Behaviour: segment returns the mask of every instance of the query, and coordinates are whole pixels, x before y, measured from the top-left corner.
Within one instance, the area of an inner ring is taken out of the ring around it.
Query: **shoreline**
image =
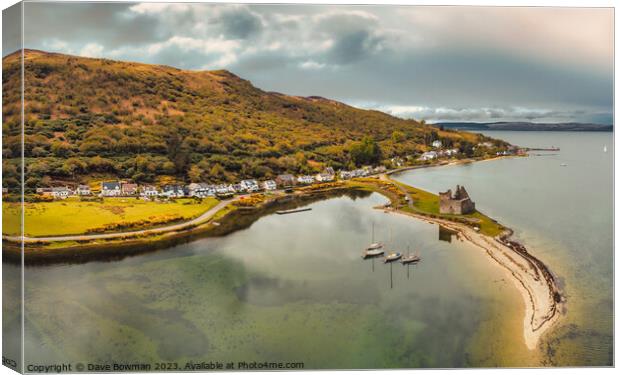
[[[395,209],[388,209],[387,212],[409,216],[433,224],[442,226],[456,233],[457,238],[485,251],[490,258],[494,260],[497,265],[501,266],[519,291],[525,304],[524,329],[523,333],[526,346],[531,350],[535,350],[540,339],[554,324],[560,316],[559,306],[563,301],[560,291],[551,272],[545,264],[527,251],[524,245],[510,239],[513,233],[512,229],[508,229],[501,235],[492,237],[479,233],[467,225],[439,218],[433,218],[423,215]],[[377,209],[386,209],[381,206]]]
[[[529,350],[535,350],[540,339],[554,324],[560,316],[560,306],[563,302],[562,295],[553,275],[545,264],[527,251],[526,247],[511,239],[513,230],[502,226],[503,232],[498,235],[483,234],[473,229],[471,225],[426,213],[406,211],[399,209],[398,196],[384,187],[361,180],[334,183],[318,189],[302,188],[294,193],[274,196],[254,207],[229,210],[215,222],[214,220],[231,202],[225,204],[204,221],[192,225],[188,222],[179,224],[177,230],[161,233],[155,236],[133,236],[117,238],[119,236],[112,233],[113,241],[99,242],[90,240],[79,242],[72,246],[53,248],[37,247],[42,241],[24,244],[24,257],[27,265],[43,265],[61,262],[82,263],[93,261],[112,261],[172,247],[201,238],[221,236],[246,228],[262,217],[284,208],[295,208],[336,196],[378,193],[390,200],[390,207],[377,207],[389,213],[396,213],[441,226],[456,232],[457,238],[485,251],[492,260],[506,272],[523,298],[525,309],[523,328],[524,341]],[[493,158],[480,160],[459,160],[447,163],[407,167],[389,171],[382,175],[370,178],[392,184],[410,198],[409,194],[398,181],[390,180],[390,175],[414,169],[466,164],[471,162],[504,159],[506,155]],[[3,237],[3,252],[9,260],[21,261],[21,243],[8,241]],[[199,217],[205,218],[206,213]]]

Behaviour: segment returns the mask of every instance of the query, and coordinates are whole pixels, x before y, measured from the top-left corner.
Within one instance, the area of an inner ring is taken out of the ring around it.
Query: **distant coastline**
[[[490,130],[497,131],[565,131],[594,132],[613,132],[613,125],[609,125],[588,123],[578,123],[574,122],[566,123],[544,123],[522,122],[492,122],[488,123],[476,122],[440,122],[431,125],[439,128],[459,130],[470,131]]]

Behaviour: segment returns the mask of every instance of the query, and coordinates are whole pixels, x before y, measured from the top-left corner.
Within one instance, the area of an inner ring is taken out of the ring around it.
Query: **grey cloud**
[[[466,30],[463,38],[453,36],[448,17],[438,24],[445,32],[437,37],[437,27],[424,29],[420,26],[425,19],[427,25],[442,19],[442,8],[424,7],[427,16],[412,21],[403,14],[404,8],[384,6],[363,7],[359,6],[229,5],[186,4],[172,9],[137,12],[130,9],[136,3],[26,3],[26,47],[78,54],[87,44],[95,43],[105,57],[169,65],[185,69],[226,68],[251,81],[264,90],[301,95],[319,95],[350,103],[374,103],[378,106],[412,106],[463,109],[445,114],[463,119],[478,116],[499,120],[512,115],[526,120],[537,119],[538,112],[509,112],[509,108],[546,108],[548,116],[600,119],[610,121],[613,105],[613,70],[604,63],[595,65],[567,63],[565,57],[539,59],[539,54],[519,47],[531,41],[517,33],[504,35],[502,40],[511,40],[515,48],[499,48],[491,43],[482,43],[475,36],[484,34],[483,41],[493,41],[493,35],[487,35],[483,18],[474,6],[466,9],[474,24],[479,15],[481,25]],[[210,48],[209,42],[224,44],[234,42],[234,47]],[[578,53],[588,48],[574,44],[571,49]],[[166,43],[174,37],[179,43]],[[511,22],[505,16],[501,22]]]
[[[41,39],[54,39],[68,41],[74,44],[95,42],[111,49],[129,45],[138,45],[156,41],[171,34],[174,30],[158,30],[158,19],[145,15],[136,15],[128,18],[125,14],[132,3],[38,3],[34,2],[24,4],[26,22],[24,35],[26,44],[38,43]]]
[[[258,34],[262,28],[262,24],[259,17],[246,8],[234,8],[223,11],[217,22],[221,25],[226,36],[230,36],[234,39],[245,39]]]
[[[368,30],[360,30],[342,36],[338,39],[327,53],[326,56],[328,62],[339,64],[348,64],[358,62],[363,59],[368,55],[373,54],[379,47],[381,40],[380,38],[373,35]]]
[[[610,123],[612,116],[611,112],[601,111],[600,112],[581,109],[571,110],[573,109],[560,110],[511,107],[479,108],[457,108],[405,106],[364,105],[364,107],[371,109],[376,109],[398,117],[405,118],[424,119],[431,122],[462,121],[469,122],[521,121],[525,120],[533,122],[569,122],[573,121],[601,123],[605,124]]]
[[[21,3],[18,3],[4,10],[2,14],[3,19],[2,26],[2,34],[3,56],[11,53],[21,48],[22,44],[21,31],[22,27],[21,18]]]

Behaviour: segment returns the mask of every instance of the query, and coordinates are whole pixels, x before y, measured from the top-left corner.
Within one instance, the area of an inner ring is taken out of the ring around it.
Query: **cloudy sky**
[[[227,69],[265,90],[297,95],[318,95],[335,99],[358,107],[379,109],[398,116],[437,121],[486,121],[521,120],[539,122],[575,121],[611,124],[613,105],[613,10],[609,8],[544,8],[373,6],[174,4],[155,3],[25,3],[25,47],[81,55],[168,65],[188,69]],[[16,48],[5,43],[3,54],[10,53]]]

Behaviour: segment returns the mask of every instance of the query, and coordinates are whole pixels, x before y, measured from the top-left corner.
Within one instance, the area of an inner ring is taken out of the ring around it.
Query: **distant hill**
[[[500,130],[523,131],[609,131],[613,131],[613,125],[606,125],[586,123],[543,123],[521,122],[495,122],[489,123],[467,122],[441,122],[441,123],[432,124],[437,127],[442,127],[445,129],[453,129],[474,131],[477,130]]]
[[[160,182],[164,176],[167,180],[224,182],[246,177],[269,178],[281,173],[314,173],[329,165],[337,168],[366,163],[379,163],[395,156],[428,150],[433,140],[440,139],[444,145],[471,150],[471,145],[490,138],[466,132],[442,131],[414,120],[403,120],[378,111],[358,109],[336,101],[316,96],[302,97],[264,91],[228,71],[187,71],[165,66],[80,57],[34,50],[25,50],[25,131],[26,183],[29,188],[67,182],[86,182],[106,178],[126,178],[141,182]],[[20,151],[20,52],[3,57],[3,152],[5,163],[5,185],[17,185]],[[507,145],[496,140],[498,146]]]

